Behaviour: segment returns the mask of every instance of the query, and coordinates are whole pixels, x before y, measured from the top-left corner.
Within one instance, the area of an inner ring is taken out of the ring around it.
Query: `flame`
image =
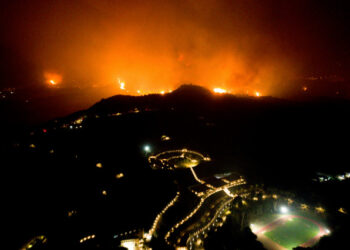
[[[202,86],[217,94],[232,93],[244,95],[249,91],[249,95],[255,96],[255,90],[259,90],[264,95],[278,96],[289,95],[291,90],[295,91],[295,82],[302,72],[303,62],[294,56],[293,51],[284,52],[289,45],[284,43],[277,32],[271,32],[270,19],[262,18],[260,11],[265,11],[265,7],[254,7],[244,1],[238,4],[219,1],[180,1],[180,4],[175,1],[140,1],[136,4],[131,1],[123,1],[123,5],[116,1],[89,1],[76,14],[74,19],[66,9],[76,10],[75,1],[66,1],[58,6],[56,12],[61,15],[48,15],[53,10],[45,11],[50,5],[41,6],[40,11],[27,4],[36,11],[24,11],[26,18],[19,18],[18,23],[33,20],[29,16],[40,13],[35,19],[41,33],[35,32],[24,23],[13,27],[23,28],[21,32],[15,28],[14,31],[31,40],[25,45],[18,44],[19,52],[31,59],[36,67],[28,70],[56,71],[64,76],[64,81],[71,88],[79,87],[79,91],[89,93],[80,101],[88,103],[117,94],[144,95],[174,89],[186,83]],[[45,84],[51,88],[60,86],[61,79],[45,75]],[[246,22],[247,12],[256,18]],[[21,39],[16,39],[12,43],[20,43]],[[302,93],[301,84],[297,90]],[[60,35],[59,40],[56,33],[57,29]],[[266,7],[267,14],[271,9]]]
[[[62,79],[62,76],[60,74],[49,72],[45,72],[44,74],[45,82],[50,85],[54,86],[60,83],[61,83]]]
[[[255,96],[258,97],[262,96],[261,95],[260,92],[255,92]]]
[[[227,93],[227,90],[220,88],[215,88],[213,89],[214,93],[219,93],[220,94]]]
[[[125,83],[123,82],[120,83],[120,88],[121,90],[125,90]]]

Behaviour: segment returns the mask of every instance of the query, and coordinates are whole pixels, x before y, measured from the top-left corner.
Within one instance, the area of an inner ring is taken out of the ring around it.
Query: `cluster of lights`
[[[321,213],[325,213],[326,211],[324,207],[318,206],[320,207],[315,207],[316,212]],[[300,209],[305,210],[307,210],[311,207],[308,205],[303,203],[301,204],[300,205]],[[282,206],[280,209],[281,213],[286,213],[287,211],[285,210],[289,208]],[[294,200],[293,200],[289,198],[286,199],[289,205],[295,202],[294,201]],[[271,197],[274,199],[276,199],[278,198],[277,194],[273,194]],[[342,211],[346,212],[343,208],[340,208],[338,211],[342,213],[344,212]],[[262,195],[263,199],[265,199],[269,197],[268,195]],[[254,200],[256,200],[254,196],[253,199]]]
[[[192,234],[191,234],[187,240],[186,245],[189,246],[189,249],[192,249],[192,243],[196,237],[197,240],[200,234],[204,234],[207,229],[209,231],[212,224],[219,221],[216,220],[221,216],[223,212],[232,201],[234,199],[230,199],[223,204],[221,206],[217,211],[213,218],[203,227]]]
[[[60,127],[64,129],[68,129],[72,130],[75,129],[79,129],[83,128],[83,124],[84,120],[89,116],[85,115],[84,116],[76,118],[76,119],[68,123],[65,123],[60,126]],[[116,112],[118,113],[107,114],[108,117],[113,116],[120,116],[124,114],[120,112]],[[126,113],[138,113],[141,111],[137,108],[135,108],[131,110]],[[96,115],[93,117],[97,119],[101,117],[99,115]],[[149,111],[147,108],[146,111]]]
[[[127,112],[126,111],[126,115],[127,113],[131,114],[134,113],[138,113],[140,112],[140,108],[139,110],[136,106],[134,109],[130,110]],[[107,114],[108,117],[118,116],[122,116],[124,114],[121,112],[117,112],[115,113]]]
[[[114,235],[113,238],[116,238],[130,235],[137,232],[137,230],[135,229],[133,230],[132,230],[122,233]]]
[[[43,244],[47,242],[47,238],[43,235],[39,235],[41,236],[36,236],[33,238],[27,243],[22,247],[21,246],[20,250],[26,250],[31,249],[39,242],[43,243]]]
[[[93,233],[92,235],[87,236],[81,239],[80,238],[80,243],[82,243],[88,240],[94,239],[96,237]]]
[[[75,124],[80,124],[78,125],[82,124],[82,123],[84,119],[84,117],[80,117],[78,118],[74,121],[72,122]]]
[[[142,249],[146,249],[144,247],[144,243],[143,239],[126,239],[121,241],[121,245],[119,245],[130,250]]]
[[[350,173],[344,173],[346,174],[338,175],[337,174],[336,178],[341,181],[346,180],[344,179],[349,179],[350,177]]]
[[[70,217],[77,214],[77,211],[75,210],[70,210],[72,211],[68,211],[67,215],[69,216],[67,217]]]
[[[162,141],[167,141],[171,139],[170,137],[166,135],[162,135],[161,138]]]
[[[68,129],[72,130],[75,129],[79,129],[83,128],[82,123],[83,125],[83,121],[89,116],[85,115],[84,116],[76,118],[76,119],[69,122],[70,123],[65,123],[60,126],[60,127],[64,129]]]
[[[172,227],[171,228],[166,234],[164,240],[165,238],[166,243],[170,245],[170,241],[168,240],[171,234],[172,233],[179,227],[192,217],[200,208],[204,202],[207,197],[203,198],[201,198],[199,204],[192,210],[190,214],[189,214],[183,219],[177,223]]]
[[[217,192],[224,190],[228,188],[241,185],[246,184],[246,181],[242,178],[244,177],[240,177],[240,178],[234,181],[228,182],[229,183],[220,187],[216,188],[211,185],[206,183],[205,185],[209,188],[205,193],[201,192],[192,191],[199,197],[209,195],[210,195]]]
[[[4,99],[8,96],[15,94],[15,88],[7,88],[3,89],[1,92],[0,90],[0,95],[2,95],[2,99]]]
[[[201,161],[211,161],[210,157],[206,157],[200,153],[192,150],[185,149],[182,149],[178,150],[171,150],[162,152],[156,155],[150,156],[148,159],[149,163],[150,163],[152,168],[157,169],[167,169],[172,170],[177,167],[179,167],[177,165],[172,163],[176,160],[181,159],[187,157],[191,159],[191,163],[192,167],[196,165]]]
[[[156,229],[159,222],[159,221],[164,213],[172,206],[173,206],[178,199],[180,195],[180,192],[177,192],[176,196],[172,199],[156,217],[154,221],[151,229],[149,230],[148,235],[150,235],[152,237],[153,234]]]
[[[208,183],[198,178],[192,166],[191,165],[190,169],[192,173],[195,180],[201,184],[206,185],[209,189],[205,194],[201,193],[199,194],[195,192],[198,196],[203,196],[200,200],[197,206],[185,217],[177,223],[166,233],[164,238],[167,244],[171,245],[170,244],[169,238],[173,232],[191,218],[200,208],[206,199],[213,194],[220,191],[224,190],[230,197],[234,197],[227,188],[237,185],[241,185],[245,183],[245,180],[241,177],[237,180],[231,182],[225,179],[226,185],[221,186],[223,187],[216,188]],[[185,149],[179,150],[172,150],[163,152],[158,154],[154,156],[151,156],[147,159],[153,168],[157,168],[158,165],[161,165],[158,168],[164,169],[164,167],[172,169],[173,165],[168,162],[181,158],[185,158],[185,154],[190,154],[196,156],[198,159],[190,159],[194,164],[200,161],[211,161],[210,157],[206,157],[200,153],[191,150]],[[153,235],[154,232],[161,217],[166,211],[177,199],[177,195],[163,210],[160,214],[158,214],[154,222],[152,227],[147,235]],[[147,152],[146,148],[143,149]]]
[[[346,172],[346,173],[335,175],[334,176],[330,175],[326,175],[318,176],[318,178],[313,180],[317,181],[318,180],[320,182],[325,182],[333,180],[343,181],[347,179],[350,179],[350,172]]]
[[[119,179],[125,176],[124,175],[123,173],[118,173],[117,175],[116,173],[116,177],[115,175],[116,179]]]
[[[189,214],[183,219],[176,224],[169,230],[165,236],[165,241],[168,243],[166,244],[170,244],[169,240],[168,240],[171,234],[172,233],[179,227],[191,218],[200,208],[206,199],[212,195],[216,193],[234,185],[239,185],[244,184],[246,183],[244,179],[242,177],[238,180],[234,181],[229,184],[222,187],[211,190],[206,193],[200,200],[199,204],[192,210],[190,214]]]
[[[69,129],[72,129],[70,130],[74,129],[78,129],[84,127],[81,125],[77,126],[69,125]]]

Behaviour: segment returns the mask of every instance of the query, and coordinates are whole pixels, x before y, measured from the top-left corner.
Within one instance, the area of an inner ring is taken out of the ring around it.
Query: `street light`
[[[151,151],[151,149],[150,144],[149,146],[148,144],[143,147],[143,148],[146,153],[152,152]]]

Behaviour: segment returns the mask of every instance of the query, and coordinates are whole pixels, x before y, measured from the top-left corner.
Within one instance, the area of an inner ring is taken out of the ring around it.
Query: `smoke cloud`
[[[295,79],[305,74],[309,75],[319,70],[323,71],[330,68],[325,59],[334,63],[338,58],[338,49],[329,49],[325,52],[324,47],[331,47],[342,31],[341,19],[334,18],[328,11],[329,4],[321,4],[316,1],[293,1],[289,4],[285,1],[199,1],[195,0],[165,1],[129,1],[93,0],[65,1],[10,1],[6,3],[1,14],[2,50],[12,49],[9,58],[17,58],[18,62],[13,63],[10,70],[6,69],[7,81],[13,81],[17,66],[20,72],[34,71],[27,75],[30,79],[15,78],[18,84],[45,87],[47,74],[58,74],[62,76],[61,87],[88,89],[94,94],[99,96],[108,96],[120,93],[136,94],[171,90],[184,83],[198,84],[212,89],[216,87],[227,89],[233,93],[248,94],[258,91],[265,95],[283,96],[291,87]],[[332,32],[333,36],[325,39],[324,32]],[[120,89],[119,82],[125,82],[125,90]],[[333,27],[338,27],[338,32],[334,31]]]

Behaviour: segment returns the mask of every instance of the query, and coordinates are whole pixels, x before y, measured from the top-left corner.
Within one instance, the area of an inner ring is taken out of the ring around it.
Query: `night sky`
[[[175,1],[154,1],[70,0],[52,1],[48,0],[22,1],[1,1],[0,10],[0,70],[1,76],[0,89],[16,88],[16,93],[32,100],[60,95],[59,103],[71,103],[74,98],[77,105],[70,105],[66,112],[91,105],[99,99],[117,94],[129,94],[134,95],[173,90],[183,83],[192,83],[210,88],[222,88],[234,94],[254,95],[257,91],[263,95],[282,97],[292,97],[304,94],[334,96],[335,94],[349,97],[350,48],[349,11],[345,1],[276,1],[272,0],[258,1],[201,1],[197,0]]]

